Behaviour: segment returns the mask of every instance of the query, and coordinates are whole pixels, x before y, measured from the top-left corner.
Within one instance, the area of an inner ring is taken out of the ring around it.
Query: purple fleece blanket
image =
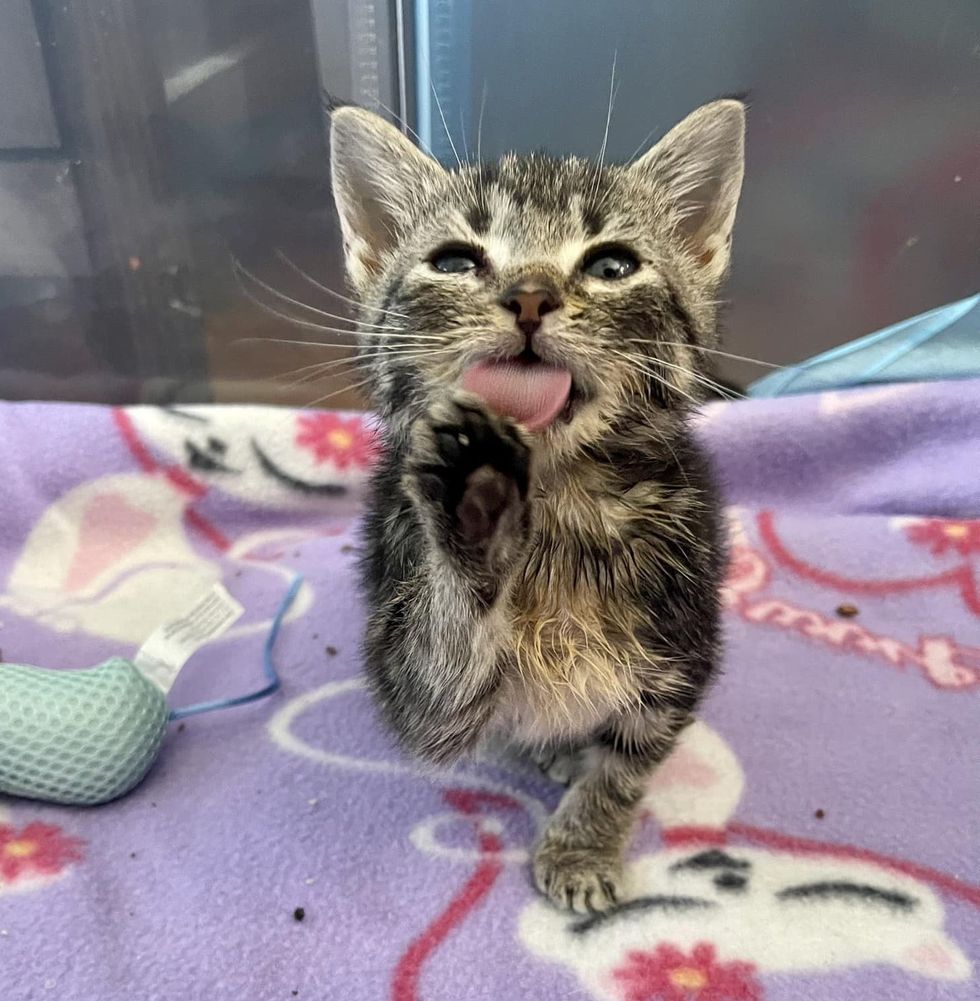
[[[189,661],[170,696],[173,705],[243,692],[261,685],[261,648],[272,616],[296,571],[307,580],[274,651],[284,689],[265,702],[172,724],[161,758],[134,793],[103,808],[65,809],[24,800],[0,800],[0,996],[6,1001],[197,1001],[465,1001],[469,999],[601,999],[605,1001],[964,1001],[980,997],[980,711],[980,430],[980,383],[895,386],[715,407],[700,422],[728,488],[734,551],[726,595],[728,647],[725,675],[675,753],[651,782],[628,863],[632,903],[603,920],[558,913],[535,896],[527,877],[528,846],[560,791],[520,762],[488,759],[445,773],[419,774],[389,746],[366,701],[356,651],[363,615],[354,584],[359,499],[375,447],[370,427],[357,416],[220,407],[171,411],[43,405],[0,406],[0,461],[5,489],[0,535],[0,644],[4,659],[74,669],[134,650],[154,628],[218,579],[247,607],[247,617]]]

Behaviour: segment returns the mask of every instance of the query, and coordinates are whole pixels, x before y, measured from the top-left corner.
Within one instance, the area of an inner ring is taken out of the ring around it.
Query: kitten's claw
[[[550,842],[546,839],[536,850],[533,867],[535,882],[539,891],[558,907],[583,914],[603,912],[616,904],[621,897],[621,865],[617,856],[610,857],[597,849],[579,848]]]

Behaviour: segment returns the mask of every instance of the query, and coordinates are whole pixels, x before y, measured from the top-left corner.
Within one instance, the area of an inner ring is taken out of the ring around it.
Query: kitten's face
[[[728,100],[699,110],[632,167],[605,166],[579,159],[506,156],[497,164],[446,171],[377,117],[352,108],[335,112],[333,127],[334,186],[343,225],[349,274],[366,307],[361,339],[378,403],[390,418],[450,386],[459,385],[515,406],[524,423],[554,446],[568,449],[597,438],[615,419],[682,408],[698,397],[697,375],[703,359],[695,346],[712,342],[715,324],[714,295],[727,267],[730,235],[742,172],[743,108]]]

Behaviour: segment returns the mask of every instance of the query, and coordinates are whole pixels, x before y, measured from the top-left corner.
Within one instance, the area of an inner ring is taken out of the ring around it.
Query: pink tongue
[[[572,382],[570,373],[566,370],[541,363],[525,364],[514,362],[481,362],[463,372],[461,387],[479,396],[498,414],[512,418],[533,432],[549,427],[567,404]]]

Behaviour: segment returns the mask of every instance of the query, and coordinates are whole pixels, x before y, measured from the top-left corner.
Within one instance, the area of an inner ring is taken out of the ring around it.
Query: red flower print
[[[942,520],[936,519],[913,522],[906,527],[907,538],[912,542],[928,546],[932,555],[941,555],[950,550],[954,550],[964,557],[974,553],[980,553],[980,521],[958,520]]]
[[[357,469],[371,465],[378,451],[377,436],[359,417],[344,418],[337,414],[325,412],[298,416],[298,429],[295,441],[298,446],[312,450],[317,465],[331,459],[337,468],[343,470],[352,465]]]
[[[613,976],[623,989],[623,1001],[762,1001],[761,987],[754,975],[755,966],[742,962],[721,963],[716,960],[714,945],[699,942],[689,955],[669,944],[660,944],[654,952],[629,951],[626,963],[614,971]]]
[[[82,859],[81,841],[66,835],[56,826],[35,822],[19,830],[8,824],[0,824],[0,883],[5,882],[11,883],[23,877],[57,875],[71,863]]]

